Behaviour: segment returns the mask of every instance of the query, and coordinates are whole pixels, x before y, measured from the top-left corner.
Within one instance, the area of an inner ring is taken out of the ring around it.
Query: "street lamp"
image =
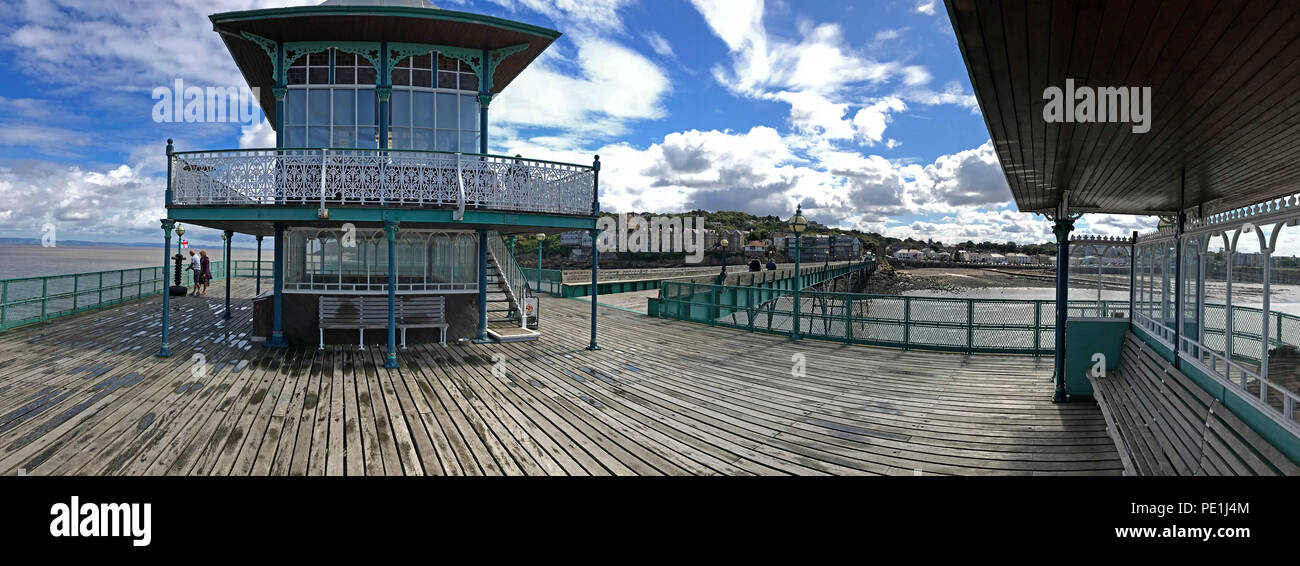
[[[719,277],[718,284],[725,284],[727,274],[726,269],[726,250],[729,244],[727,239],[724,238],[718,241],[718,246],[721,257],[721,271]]]
[[[788,223],[788,227],[795,235],[795,248],[794,252],[795,266],[794,290],[793,297],[793,322],[791,339],[799,339],[800,299],[799,295],[801,284],[801,272],[800,257],[802,234],[807,228],[808,222],[802,214],[801,205],[798,205],[795,215],[791,217]]]
[[[188,293],[188,289],[181,284],[183,255],[181,251],[181,244],[185,230],[184,226],[178,223],[175,229],[177,236],[177,254],[173,257],[174,263],[174,284],[169,290],[169,294],[175,296],[184,296]],[[165,279],[165,270],[164,272],[164,281]]]
[[[541,286],[542,254],[543,243],[547,236],[545,233],[537,233],[534,238],[538,241],[537,254],[538,252],[537,271],[537,284],[539,290]]]

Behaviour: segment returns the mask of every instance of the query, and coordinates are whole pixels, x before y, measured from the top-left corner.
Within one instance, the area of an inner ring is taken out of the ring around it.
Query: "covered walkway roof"
[[[1055,209],[1067,189],[1071,211],[1141,214],[1174,214],[1184,201],[1188,207],[1204,203],[1220,211],[1300,191],[1300,37],[1300,3],[1289,0],[1194,0],[1171,2],[1116,0],[1001,1],[951,0],[945,1],[983,114],[1017,205],[1024,212],[1043,212]],[[1078,87],[1151,87],[1150,131],[1136,134],[1131,123],[1050,123],[1044,119],[1045,88],[1065,88],[1068,78]]]

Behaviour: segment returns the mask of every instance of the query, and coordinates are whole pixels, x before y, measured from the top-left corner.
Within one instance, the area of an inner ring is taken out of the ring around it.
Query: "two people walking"
[[[193,278],[194,284],[192,295],[205,295],[209,284],[212,278],[210,267],[210,261],[205,249],[196,254],[194,250],[190,250],[190,263],[186,270],[194,272]]]

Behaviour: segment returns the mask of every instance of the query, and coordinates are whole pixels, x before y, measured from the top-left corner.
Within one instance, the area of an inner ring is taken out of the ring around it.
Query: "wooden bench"
[[[324,350],[324,331],[328,329],[359,330],[359,349],[364,349],[364,331],[369,328],[387,329],[388,325],[388,297],[379,295],[347,296],[321,295],[319,302],[319,348]],[[406,349],[406,328],[441,328],[441,343],[445,345],[448,326],[446,319],[445,299],[441,296],[399,296],[396,305],[395,319],[396,327],[402,331],[401,347]]]
[[[1300,468],[1223,405],[1222,401],[1184,375],[1132,332],[1126,334],[1120,364],[1105,377],[1088,377],[1128,475],[1300,475]]]
[[[447,329],[445,298],[441,296],[399,296],[397,317],[399,321],[398,327],[402,330],[401,343],[401,348],[406,349],[406,328],[437,328],[441,330],[440,344],[446,345]]]

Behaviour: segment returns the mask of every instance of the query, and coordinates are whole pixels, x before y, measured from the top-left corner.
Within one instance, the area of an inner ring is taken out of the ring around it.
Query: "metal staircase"
[[[488,336],[499,342],[529,341],[539,339],[537,312],[525,314],[526,306],[535,295],[522,271],[504,243],[499,233],[494,231],[488,234],[487,296]]]

